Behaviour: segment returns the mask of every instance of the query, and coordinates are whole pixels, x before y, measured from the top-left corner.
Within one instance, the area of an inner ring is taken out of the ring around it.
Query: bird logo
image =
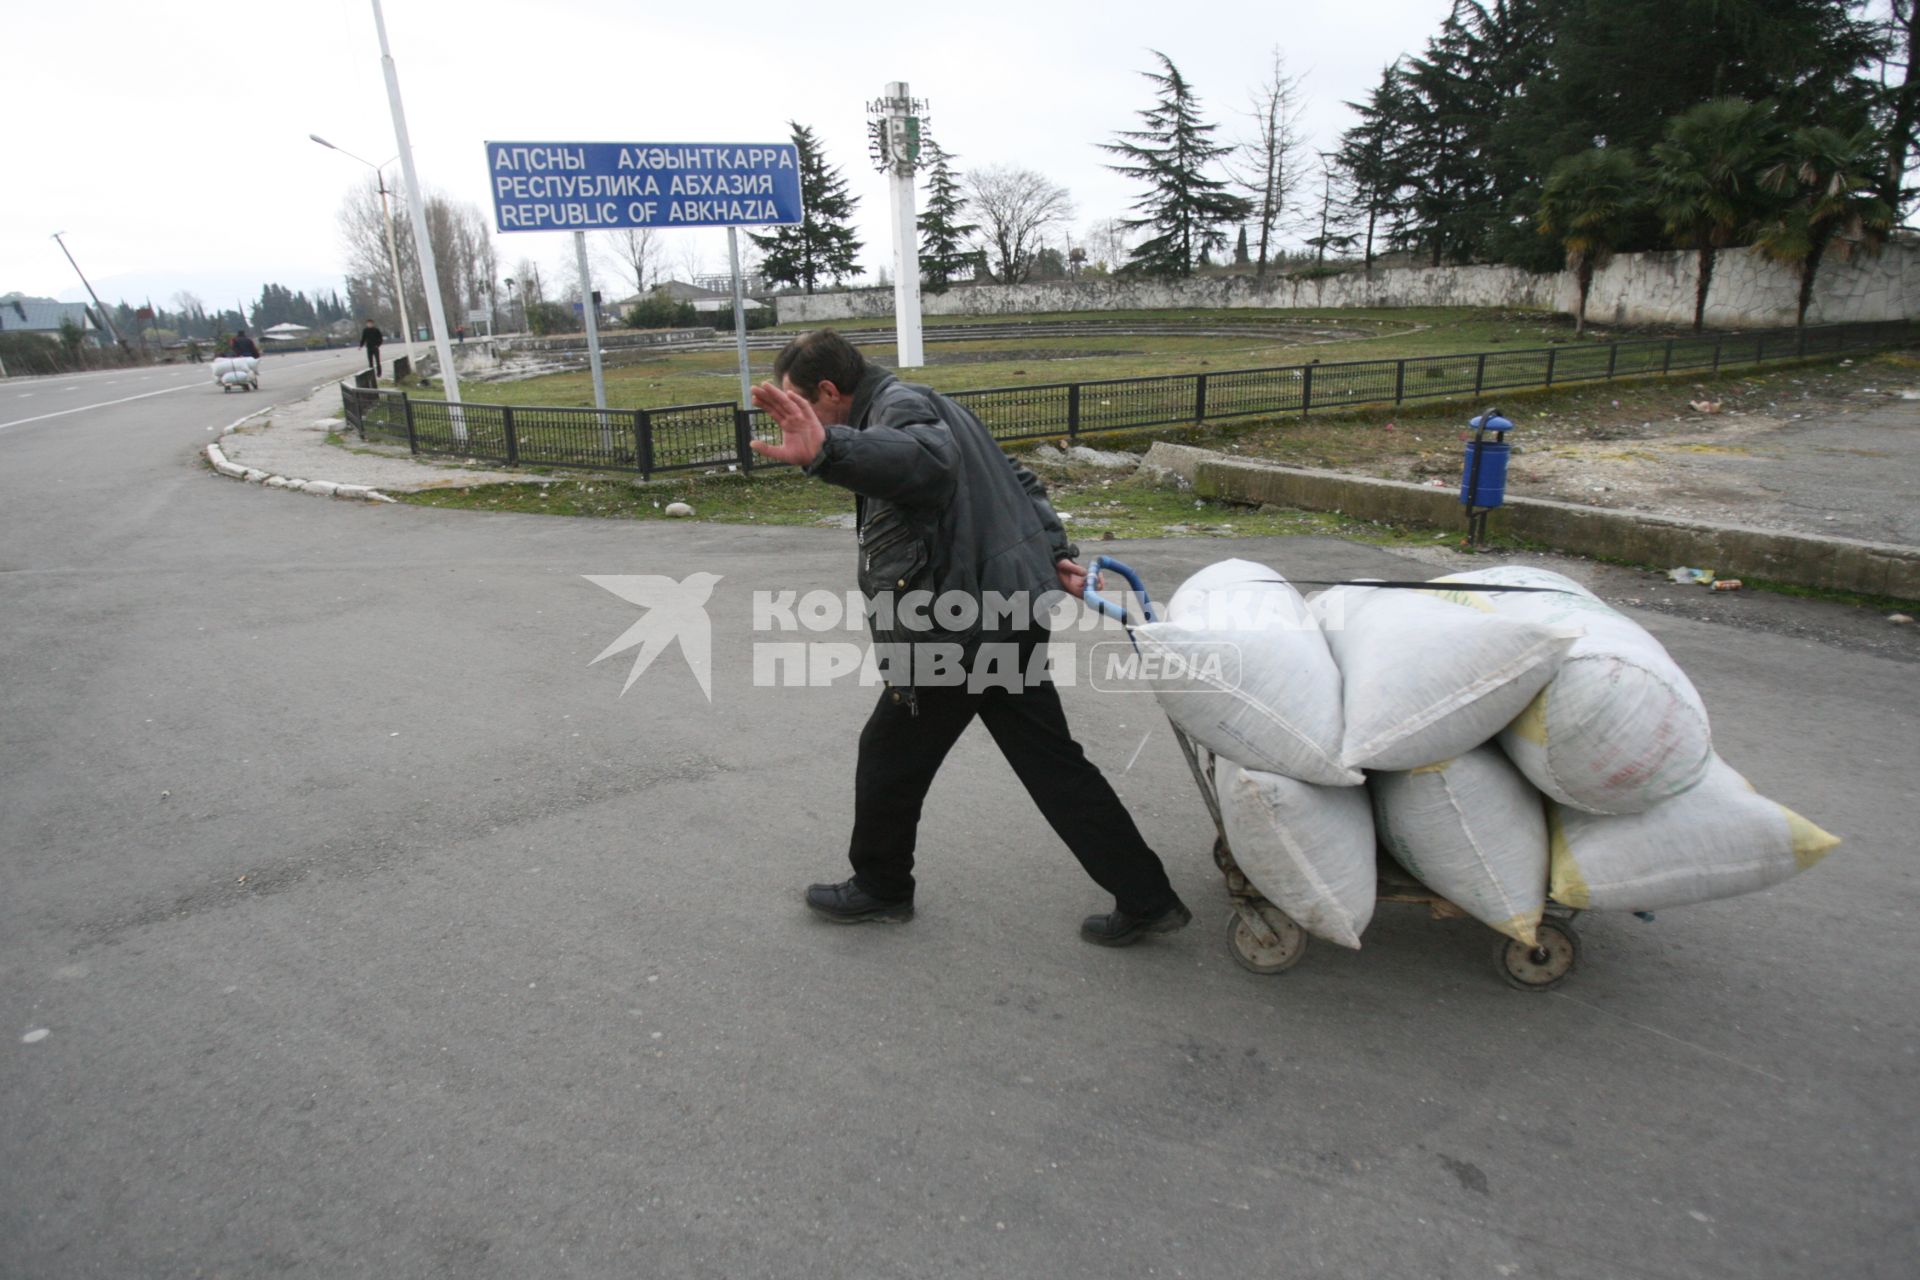
[[[639,650],[621,692],[622,697],[662,650],[676,640],[707,701],[711,702],[711,625],[704,607],[721,575],[698,571],[679,581],[662,575],[582,575],[590,582],[647,611],[588,665],[637,646]]]

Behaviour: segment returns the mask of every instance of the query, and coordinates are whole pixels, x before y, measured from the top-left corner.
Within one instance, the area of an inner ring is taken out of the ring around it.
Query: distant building
[[[730,273],[710,275],[699,275],[694,277],[692,283],[697,287],[731,296],[732,277]],[[770,285],[763,275],[747,274],[742,277],[743,290],[747,295],[763,294],[770,291]]]
[[[0,297],[0,332],[23,332],[36,333],[53,340],[58,339],[63,322],[69,320],[80,327],[87,339],[98,345],[104,344],[104,335],[90,308],[81,303],[62,303],[46,298],[29,297],[16,292]]]
[[[726,289],[718,290],[678,281],[667,281],[655,286],[653,292],[663,293],[676,303],[689,303],[697,313],[706,314],[732,310],[731,276],[720,278],[726,280]],[[647,295],[636,294],[616,304],[618,312],[622,314],[646,299]],[[748,296],[744,301],[744,309],[750,312],[765,309],[766,304]]]

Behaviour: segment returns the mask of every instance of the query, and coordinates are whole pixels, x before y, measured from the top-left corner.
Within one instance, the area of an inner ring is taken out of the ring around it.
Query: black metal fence
[[[1277,416],[1435,398],[1475,398],[1495,391],[1739,366],[1881,348],[1908,342],[1912,333],[1907,322],[1895,321],[1437,356],[1348,362],[951,392],[979,417],[997,439],[1008,442],[1253,416]],[[365,438],[405,444],[415,453],[518,465],[636,471],[644,477],[663,472],[770,465],[749,450],[751,438],[776,439],[778,430],[756,411],[727,402],[633,410],[534,407],[418,400],[392,390],[370,390],[342,384],[346,421]]]

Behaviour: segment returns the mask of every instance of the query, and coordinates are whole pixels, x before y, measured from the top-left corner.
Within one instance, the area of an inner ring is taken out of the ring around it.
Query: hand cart
[[[1307,947],[1308,933],[1278,906],[1264,898],[1235,862],[1225,831],[1214,776],[1215,756],[1168,720],[1216,829],[1212,856],[1225,880],[1232,911],[1227,920],[1227,942],[1233,958],[1246,970],[1263,975],[1281,973],[1298,963]],[[1498,934],[1494,962],[1502,978],[1518,990],[1548,991],[1567,977],[1578,964],[1580,945],[1572,924],[1580,911],[1549,900],[1533,947]],[[1139,575],[1124,563],[1099,555],[1091,563],[1084,599],[1089,606],[1121,623],[1130,635],[1135,624],[1161,620]],[[1469,913],[1424,885],[1381,848],[1377,850],[1377,901],[1425,905],[1434,919],[1469,918]],[[1110,569],[1128,583],[1130,595],[1116,602],[1100,592],[1101,576]],[[1635,913],[1650,921],[1652,913]]]

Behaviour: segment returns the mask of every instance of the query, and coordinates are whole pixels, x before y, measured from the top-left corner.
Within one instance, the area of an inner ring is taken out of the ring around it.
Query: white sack
[[[1550,807],[1551,891],[1555,900],[1572,907],[1643,911],[1733,896],[1767,888],[1819,862],[1840,840],[1800,816],[1754,792],[1746,780],[1715,754],[1704,780],[1687,792],[1637,815],[1599,816],[1556,805]]]
[[[1229,559],[1196,573],[1172,596],[1163,621],[1139,626],[1132,631],[1160,704],[1178,727],[1217,755],[1249,768],[1323,785],[1359,785],[1364,775],[1341,764],[1341,676],[1300,593],[1270,567]]]
[[[1596,814],[1639,813],[1695,785],[1706,772],[1711,755],[1710,729],[1704,703],[1684,673],[1651,634],[1568,578],[1546,570],[1510,564],[1435,580],[1558,588],[1548,592],[1460,592],[1448,598],[1505,616],[1583,631],[1544,690],[1500,736],[1500,744],[1533,784],[1558,802]]]
[[[1214,767],[1224,826],[1233,858],[1255,888],[1311,934],[1356,950],[1375,907],[1377,876],[1373,819],[1364,790],[1350,787],[1319,787],[1275,774],[1244,770],[1229,760],[1219,760]]]
[[[1532,946],[1545,903],[1548,877],[1548,832],[1543,798],[1496,747],[1488,745],[1449,761],[1403,772],[1376,773],[1368,779],[1380,843],[1421,882],[1497,931]]]
[[[1348,586],[1321,592],[1310,604],[1341,673],[1343,692],[1343,765],[1366,770],[1402,770],[1454,758],[1488,741],[1515,719],[1553,675],[1579,631],[1460,606],[1426,591]]]

